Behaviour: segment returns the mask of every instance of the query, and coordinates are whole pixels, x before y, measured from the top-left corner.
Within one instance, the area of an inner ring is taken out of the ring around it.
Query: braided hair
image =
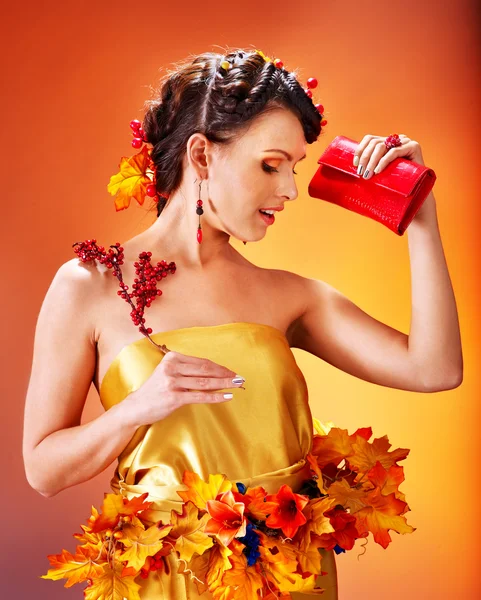
[[[182,180],[182,165],[188,139],[194,132],[202,132],[210,142],[226,145],[234,143],[256,116],[280,108],[289,109],[298,117],[302,125],[306,142],[310,144],[316,141],[321,132],[321,115],[297,79],[296,73],[278,67],[253,50],[236,49],[224,54],[208,52],[195,56],[190,55],[186,60],[176,63],[176,68],[167,72],[154,92],[154,97],[146,102],[146,111],[142,124],[147,142],[152,144],[151,158],[155,167],[158,197],[157,218],[167,203],[167,198],[179,188]],[[225,60],[232,66],[227,70],[220,64]]]

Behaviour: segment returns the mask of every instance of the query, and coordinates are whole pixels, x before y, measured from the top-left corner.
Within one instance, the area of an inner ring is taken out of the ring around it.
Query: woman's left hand
[[[364,136],[355,151],[354,155],[353,164],[358,167],[358,174],[363,176],[364,179],[369,179],[379,173],[391,162],[397,158],[404,158],[425,166],[420,145],[417,141],[411,139],[403,134],[398,134],[402,144],[388,150],[385,144],[386,137],[373,135],[367,135]],[[413,220],[421,220],[425,218],[432,218],[435,214],[434,197],[432,191],[423,203]]]

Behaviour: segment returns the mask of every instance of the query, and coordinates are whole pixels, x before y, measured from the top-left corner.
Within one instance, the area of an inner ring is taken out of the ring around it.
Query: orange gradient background
[[[3,171],[1,237],[4,274],[2,342],[2,501],[6,501],[0,542],[2,597],[47,600],[82,598],[83,584],[64,589],[65,580],[54,582],[38,578],[50,568],[46,555],[76,549],[73,533],[80,532],[93,504],[99,508],[116,463],[93,479],[47,499],[28,486],[22,459],[23,410],[30,372],[35,325],[43,298],[59,266],[74,257],[72,243],[94,237],[103,245],[129,239],[153,223],[155,212],[133,202],[128,210],[117,213],[106,187],[122,156],[131,156],[129,120],[142,117],[143,102],[163,71],[189,54],[231,47],[259,48],[268,56],[281,58],[288,70],[298,69],[302,84],[311,76],[320,81],[312,99],[323,104],[328,124],[317,142],[307,148],[308,158],[297,166],[299,197],[287,207],[259,243],[231,242],[253,263],[328,281],[376,319],[409,334],[411,311],[408,232],[401,238],[378,223],[307,195],[307,184],[317,168],[317,159],[334,137],[341,134],[360,141],[365,134],[403,133],[420,143],[426,165],[434,169],[438,178],[434,188],[442,239],[458,306],[464,355],[464,381],[458,389],[426,394],[385,388],[357,379],[296,348],[295,357],[307,378],[313,415],[353,432],[357,427],[373,426],[373,438],[387,434],[393,448],[410,448],[401,486],[411,509],[405,518],[417,530],[408,536],[391,532],[392,542],[386,551],[370,537],[364,556],[359,541],[353,550],[337,556],[340,600],[473,599],[480,597],[479,503],[480,339],[479,307],[480,217],[480,47],[479,10],[474,0],[366,2],[347,1],[254,3],[135,3],[121,2],[18,2],[3,11],[2,58]],[[92,385],[81,422],[95,419],[103,411]]]

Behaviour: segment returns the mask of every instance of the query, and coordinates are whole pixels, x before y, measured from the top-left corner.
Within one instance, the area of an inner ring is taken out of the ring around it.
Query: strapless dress
[[[284,334],[277,328],[264,324],[245,322],[235,322],[218,325],[189,327],[150,334],[154,341],[180,353],[209,359],[227,367],[245,378],[244,389],[228,389],[234,399],[219,403],[187,404],[176,410],[166,418],[152,424],[139,427],[118,458],[118,464],[110,483],[112,491],[128,498],[147,492],[151,505],[152,524],[156,521],[170,522],[172,508],[180,514],[183,501],[176,491],[186,489],[181,479],[185,470],[193,471],[206,481],[210,473],[223,473],[233,482],[240,482],[249,487],[262,486],[269,493],[276,493],[282,484],[288,484],[296,493],[311,474],[306,456],[310,451],[314,433],[312,416],[309,405],[307,384]],[[106,410],[123,400],[147,380],[165,355],[144,337],[125,346],[109,365],[99,387],[101,403]],[[178,573],[179,560],[173,551],[166,557],[166,569],[151,571],[146,579],[135,579],[141,586],[139,593],[141,600],[192,600],[213,598],[209,591],[199,594],[194,581],[186,573]],[[318,549],[322,556],[322,571],[328,574],[317,576],[316,584],[324,588],[323,600],[338,600],[337,576],[334,550]],[[292,599],[305,600],[319,598],[318,594],[291,592]]]

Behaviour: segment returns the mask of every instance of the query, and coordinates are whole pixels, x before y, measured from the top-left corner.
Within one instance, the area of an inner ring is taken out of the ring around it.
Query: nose
[[[295,200],[298,196],[298,190],[295,181],[291,182],[293,183],[287,185],[285,191],[284,189],[285,192],[282,197],[287,201],[291,200]]]

